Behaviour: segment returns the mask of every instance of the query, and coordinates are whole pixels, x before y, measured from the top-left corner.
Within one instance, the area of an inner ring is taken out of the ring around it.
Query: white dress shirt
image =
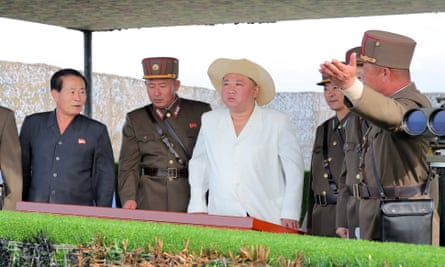
[[[189,179],[191,186],[191,198],[188,208],[188,212],[208,212],[208,214],[237,216],[250,216],[280,225],[280,218],[300,220],[301,205],[304,176],[304,167],[302,154],[296,140],[295,133],[291,130],[289,118],[285,114],[275,110],[262,108],[256,105],[252,114],[240,134],[236,136],[234,126],[228,109],[213,110],[204,114],[202,118],[202,125],[189,167]],[[209,198],[207,207],[205,196],[209,188]]]

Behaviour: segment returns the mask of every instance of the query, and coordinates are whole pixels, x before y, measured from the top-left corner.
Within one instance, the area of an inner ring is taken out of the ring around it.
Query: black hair
[[[83,80],[86,88],[84,89],[87,89],[88,85],[86,78],[78,71],[74,69],[66,68],[58,71],[53,74],[50,81],[50,86],[51,90],[55,90],[58,92],[60,92],[63,86],[63,81],[62,77],[67,76],[74,76],[81,77]]]

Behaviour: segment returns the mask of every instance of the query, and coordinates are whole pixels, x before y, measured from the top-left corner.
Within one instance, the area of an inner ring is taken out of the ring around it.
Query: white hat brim
[[[254,80],[260,88],[260,92],[256,99],[257,104],[261,106],[269,103],[275,96],[275,86],[273,80],[271,76],[264,68],[257,64],[249,60],[245,59],[240,59],[236,60],[224,58],[219,58],[212,62],[208,69],[208,75],[216,91],[221,92],[222,85],[223,79],[227,74],[232,73],[236,73],[241,74],[250,78]]]

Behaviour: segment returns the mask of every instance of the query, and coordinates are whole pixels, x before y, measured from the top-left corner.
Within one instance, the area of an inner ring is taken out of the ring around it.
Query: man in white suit
[[[260,107],[271,101],[275,95],[274,83],[269,73],[259,65],[246,59],[235,60],[221,58],[214,61],[208,69],[208,75],[215,89],[221,93],[222,100],[227,108],[211,111],[202,116],[202,125],[189,167],[191,190],[191,198],[187,212],[200,212],[219,215],[242,216],[250,216],[293,229],[298,229],[301,210],[304,170],[302,155],[291,127],[288,116],[278,111]],[[208,190],[208,200],[205,198]]]

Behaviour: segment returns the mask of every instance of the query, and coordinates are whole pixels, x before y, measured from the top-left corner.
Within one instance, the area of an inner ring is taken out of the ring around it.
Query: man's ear
[[[255,93],[254,92],[255,98],[257,98],[259,94],[261,89],[260,86],[256,85],[254,89]]]
[[[384,67],[382,70],[384,76],[386,77],[392,74],[391,71],[391,69]]]
[[[179,89],[181,85],[181,84],[180,80],[174,80],[175,90],[176,93]]]
[[[58,95],[58,91],[53,89],[51,90],[51,94],[54,100],[57,100]]]

